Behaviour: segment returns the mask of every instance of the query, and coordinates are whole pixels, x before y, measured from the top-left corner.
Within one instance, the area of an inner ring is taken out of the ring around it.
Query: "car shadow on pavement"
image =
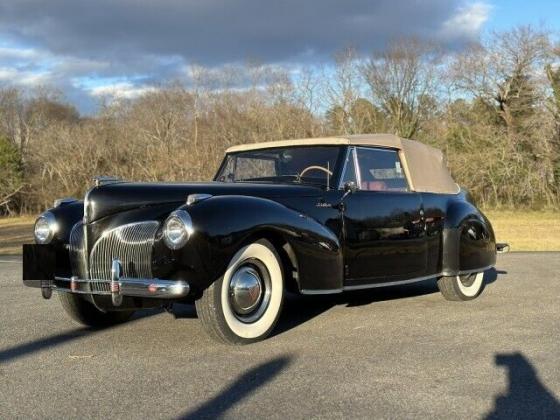
[[[23,357],[46,350],[52,349],[54,347],[85,337],[89,337],[98,333],[104,331],[117,327],[123,324],[102,328],[89,328],[87,327],[77,328],[50,336],[9,347],[0,351],[0,363],[6,363],[14,360]],[[136,312],[130,320],[126,324],[148,317],[159,314],[162,310],[151,310],[143,310]]]
[[[287,356],[281,356],[260,364],[252,368],[241,375],[231,384],[211,399],[207,401],[194,410],[186,413],[179,418],[184,419],[219,418],[232,407],[248,396],[252,394],[260,387],[271,381],[275,377],[283,371],[291,362],[291,357]]]
[[[273,335],[279,335],[304,323],[320,315],[335,306],[344,305],[349,307],[367,305],[377,302],[426,295],[438,292],[436,281],[433,279],[407,285],[376,288],[330,295],[305,296],[292,294],[287,294],[281,316]],[[85,337],[90,336],[114,327],[109,327],[104,329],[78,328],[43,338],[31,341],[0,350],[0,363],[4,363]],[[173,314],[175,318],[192,319],[197,317],[194,305],[176,304],[173,308]],[[132,318],[127,324],[137,320],[162,313],[164,309],[147,309],[136,312]],[[492,268],[485,273],[485,285],[495,282],[499,275],[508,273],[504,271],[499,271]]]
[[[514,353],[496,354],[495,359],[496,366],[507,368],[508,386],[506,393],[496,396],[493,410],[486,416],[486,420],[516,419],[520,418],[560,419],[560,402],[541,382],[535,369],[527,358],[520,353]]]
[[[398,286],[390,286],[345,292],[338,294],[309,296],[293,294],[287,294],[279,321],[273,335],[278,335],[305,323],[327,311],[335,306],[343,306],[352,307],[369,305],[378,302],[422,296],[439,292],[436,278]],[[484,279],[485,287],[497,281],[501,275],[507,274],[508,272],[491,268],[485,272]]]
[[[487,285],[493,283],[502,275],[507,275],[507,271],[503,270],[497,270],[497,269],[493,267],[485,271],[484,278],[485,285]]]
[[[194,304],[186,304],[180,303],[182,304],[174,304],[172,308],[172,313],[175,319],[193,319],[197,318],[196,308]]]

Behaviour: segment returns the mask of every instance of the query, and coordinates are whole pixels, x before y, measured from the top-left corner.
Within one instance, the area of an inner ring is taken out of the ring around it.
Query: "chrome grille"
[[[69,241],[69,251],[72,273],[82,279],[87,279],[87,255],[84,240],[84,235],[83,222],[81,221],[74,225],[71,231]]]
[[[121,226],[104,232],[94,245],[89,258],[90,266],[90,279],[111,280],[111,268],[113,259],[119,259],[122,265],[122,276],[132,278],[152,278],[151,260],[152,254],[152,249],[159,224],[157,221],[145,221]],[[107,284],[93,281],[91,285],[93,290],[106,291]]]

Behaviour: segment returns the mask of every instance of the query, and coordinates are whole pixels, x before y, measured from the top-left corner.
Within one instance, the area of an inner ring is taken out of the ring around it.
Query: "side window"
[[[370,191],[409,191],[408,184],[397,151],[385,149],[356,148],[360,179],[360,189]]]
[[[357,185],[356,173],[355,166],[355,162],[354,147],[348,150],[346,156],[346,160],[343,165],[344,171],[341,181],[341,186],[343,186],[349,182],[353,182]]]

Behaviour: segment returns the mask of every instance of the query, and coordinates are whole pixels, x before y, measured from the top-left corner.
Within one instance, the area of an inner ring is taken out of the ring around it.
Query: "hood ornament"
[[[117,177],[111,176],[97,176],[93,178],[95,186],[96,187],[121,182],[123,182],[123,180]]]

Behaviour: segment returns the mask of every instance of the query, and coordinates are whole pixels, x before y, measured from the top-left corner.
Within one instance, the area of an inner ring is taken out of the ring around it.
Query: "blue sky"
[[[526,1],[522,0],[496,0],[487,3],[493,6],[486,25],[489,29],[502,30],[507,29],[515,25],[524,25],[529,24],[537,26],[542,24],[546,27],[552,30],[560,30],[560,1],[556,0],[530,0]]]
[[[178,80],[189,82],[189,67],[194,64],[213,70],[255,59],[272,67],[297,68],[298,64],[328,64],[334,52],[351,45],[364,53],[382,49],[394,38],[412,36],[435,40],[455,50],[493,30],[505,30],[519,24],[543,25],[552,31],[560,29],[560,1],[448,0],[285,0],[281,2],[260,0],[158,0],[98,0],[86,2],[71,0],[0,0],[0,86],[15,86],[27,89],[48,86],[58,89],[84,113],[94,112],[99,101],[117,97],[132,98],[155,89],[165,81]]]

